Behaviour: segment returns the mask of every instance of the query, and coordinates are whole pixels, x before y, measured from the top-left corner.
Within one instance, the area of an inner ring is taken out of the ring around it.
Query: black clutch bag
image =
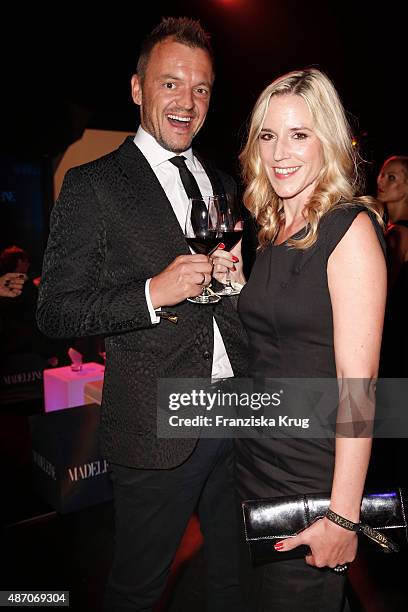
[[[294,536],[309,526],[316,520],[324,517],[329,507],[330,494],[309,494],[302,496],[292,496],[243,501],[242,506],[246,540],[249,546],[252,563],[258,565],[284,559],[301,558],[311,552],[308,546],[300,546],[288,552],[279,552],[274,549],[274,545],[277,541]],[[361,519],[359,531],[364,537],[364,543],[371,548],[388,552],[396,552],[407,543],[406,500],[406,491],[399,488],[395,490],[378,493],[368,493],[363,498],[361,508]]]

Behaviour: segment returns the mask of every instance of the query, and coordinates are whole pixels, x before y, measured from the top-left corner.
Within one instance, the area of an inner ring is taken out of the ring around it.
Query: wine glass
[[[190,247],[197,253],[208,255],[215,251],[222,240],[219,236],[219,209],[217,196],[210,196],[206,198],[190,198],[187,214],[185,228],[185,238]],[[218,302],[221,299],[214,293],[209,291],[205,284],[199,297],[187,298],[190,302],[201,304],[210,304]]]
[[[220,242],[224,242],[226,252],[230,251],[239,241],[242,237],[243,233],[243,223],[242,210],[239,202],[233,194],[228,193],[218,197],[218,201],[220,213],[219,230]],[[217,295],[222,296],[238,295],[240,291],[232,286],[229,268],[226,273],[225,286],[222,290],[217,291]]]

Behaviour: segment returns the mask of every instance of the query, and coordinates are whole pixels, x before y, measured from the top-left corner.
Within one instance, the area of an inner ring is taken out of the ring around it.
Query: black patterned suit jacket
[[[158,439],[156,433],[156,399],[157,379],[161,377],[211,377],[213,350],[213,315],[217,321],[235,375],[245,375],[247,362],[246,337],[235,309],[233,298],[224,299],[214,306],[200,306],[186,301],[169,309],[179,315],[178,324],[162,319],[159,325],[152,325],[145,298],[145,281],[165,268],[177,255],[190,253],[170,202],[146,159],[129,136],[117,150],[93,162],[74,168],[67,172],[60,195],[51,215],[51,230],[44,260],[37,315],[38,325],[45,334],[55,338],[104,335],[107,355],[101,415],[101,451],[112,462],[137,468],[170,468],[181,464],[192,452],[196,443],[194,439]],[[206,169],[213,184],[220,181],[226,191],[233,189],[235,184],[231,178],[219,172],[214,173]]]

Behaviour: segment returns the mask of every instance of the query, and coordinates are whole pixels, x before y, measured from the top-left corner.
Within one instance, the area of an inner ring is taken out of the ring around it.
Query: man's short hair
[[[169,17],[163,19],[142,42],[140,53],[137,65],[137,73],[141,81],[144,79],[148,62],[152,51],[155,45],[169,38],[177,42],[193,48],[198,48],[207,51],[213,62],[213,53],[210,41],[210,36],[203,29],[199,21],[184,17]]]

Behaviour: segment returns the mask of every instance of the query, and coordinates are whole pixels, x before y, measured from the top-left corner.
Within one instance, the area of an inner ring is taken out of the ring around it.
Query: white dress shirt
[[[169,161],[175,154],[165,149],[149,134],[140,126],[133,140],[148,162],[160,183],[170,202],[183,232],[186,218],[189,200],[182,183],[178,169]],[[214,346],[212,368],[212,378],[224,378],[233,376],[233,372],[220,331],[216,322],[213,317]],[[191,147],[182,153],[186,160],[186,165],[193,174],[197,182],[203,197],[213,195],[210,181],[204,169],[198,159],[194,157]],[[152,304],[149,291],[150,279],[148,279],[145,288],[146,299],[152,323],[159,324],[161,320],[156,314]]]

